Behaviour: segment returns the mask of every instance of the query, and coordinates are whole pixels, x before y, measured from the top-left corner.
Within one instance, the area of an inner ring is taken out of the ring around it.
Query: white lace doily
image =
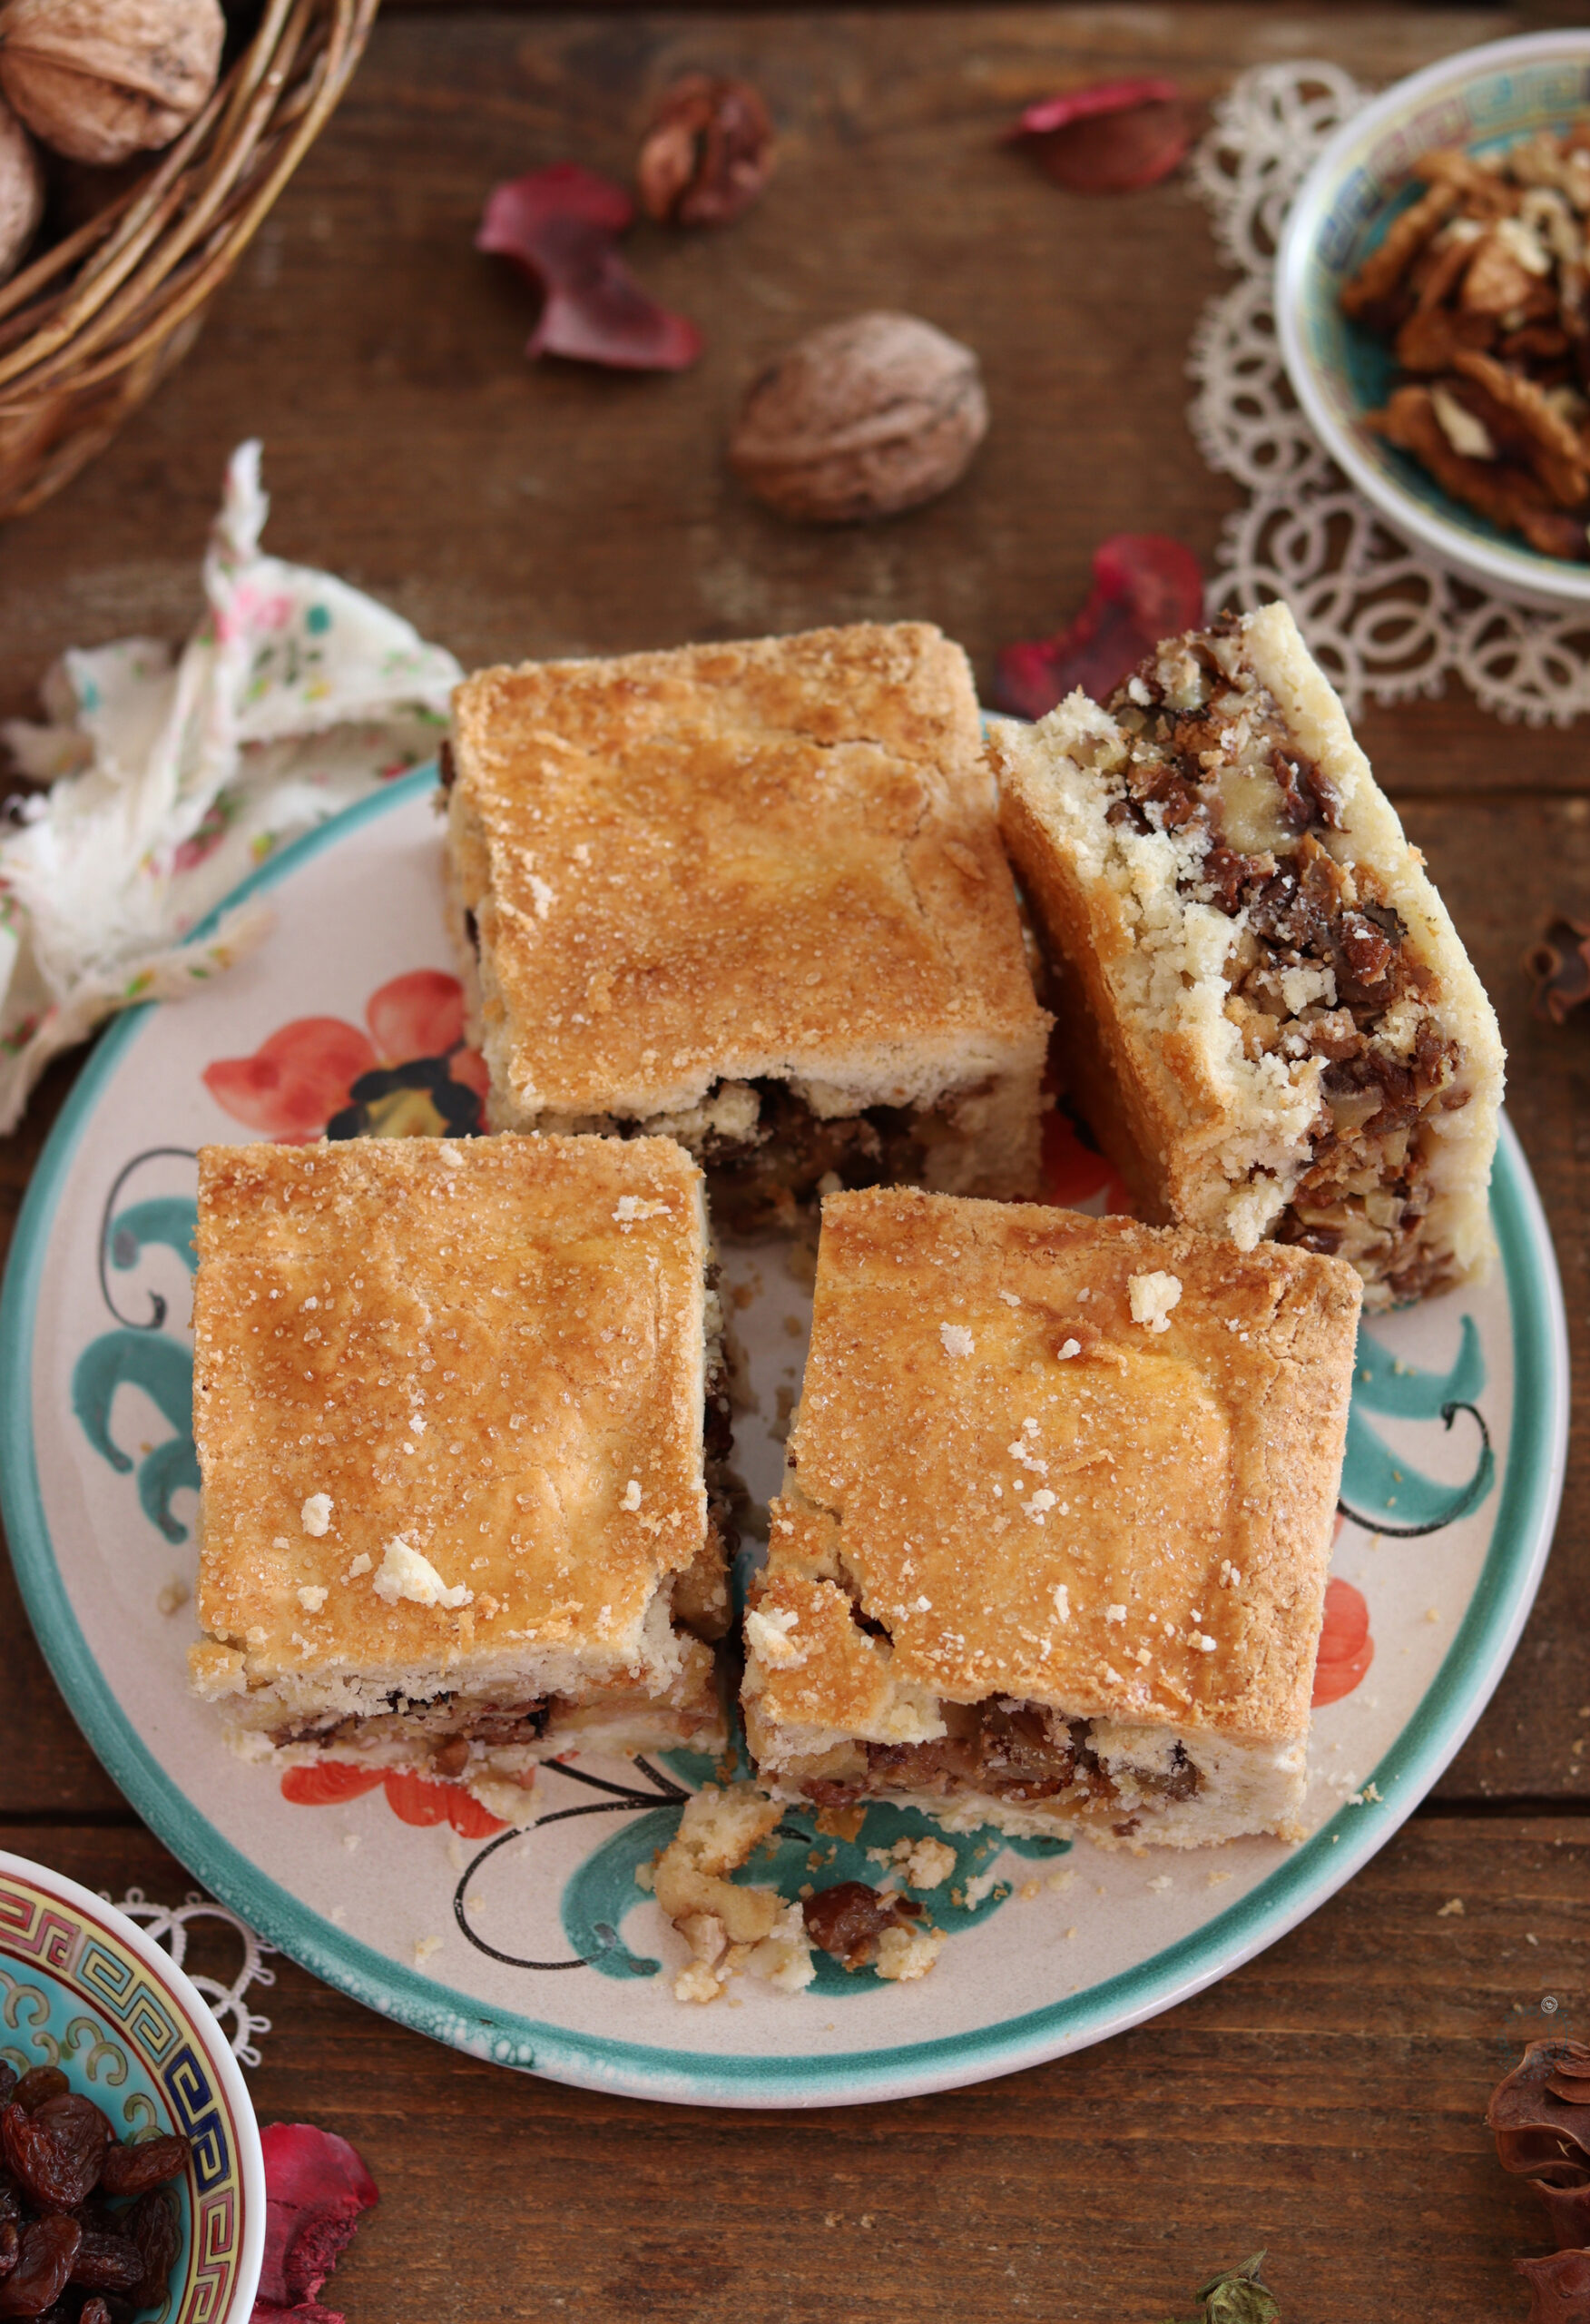
[[[241,1947],[240,1965],[230,1984],[210,1975],[188,1972],[217,2018],[240,2064],[252,2067],[260,2063],[255,2038],[270,2032],[270,2019],[250,2009],[246,1996],[251,1985],[268,1987],[275,1983],[275,1973],[264,1965],[264,1955],[273,1952],[236,1913],[197,1892],[190,1892],[182,1905],[170,1908],[148,1901],[141,1889],[133,1888],[119,1900],[99,1892],[168,1951],[178,1966],[183,1967],[190,1931],[195,1923],[218,1924],[234,1933]]]
[[[1236,478],[1251,495],[1249,506],[1226,520],[1210,603],[1249,609],[1280,595],[1289,600],[1307,639],[1352,713],[1368,699],[1388,704],[1439,693],[1448,672],[1458,676],[1485,707],[1505,719],[1565,725],[1590,708],[1590,625],[1584,612],[1533,610],[1484,594],[1395,537],[1318,446],[1288,387],[1273,320],[1272,261],[1290,201],[1329,134],[1366,100],[1367,93],[1333,64],[1306,61],[1259,67],[1242,75],[1216,107],[1212,127],[1192,158],[1193,179],[1211,207],[1216,241],[1242,277],[1205,310],[1188,361],[1199,390],[1188,415],[1195,438],[1212,467]]]

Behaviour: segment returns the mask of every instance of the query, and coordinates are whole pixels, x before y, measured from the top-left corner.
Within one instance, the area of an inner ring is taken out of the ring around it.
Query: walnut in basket
[[[44,206],[44,177],[37,152],[13,110],[0,95],[0,281],[4,281],[15,270],[38,227]]]
[[[12,0],[0,15],[0,86],[21,119],[53,151],[86,163],[107,166],[170,143],[198,114],[215,86],[226,26],[218,0]]]

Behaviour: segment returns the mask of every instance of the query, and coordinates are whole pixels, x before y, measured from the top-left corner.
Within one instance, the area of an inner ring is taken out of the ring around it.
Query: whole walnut
[[[8,278],[15,271],[38,227],[44,206],[44,186],[42,164],[34,144],[14,112],[0,96],[0,282]]]
[[[838,523],[880,517],[919,505],[945,491],[961,477],[987,428],[987,407],[977,358],[972,351],[921,320],[904,314],[875,310],[821,328],[795,343],[751,384],[730,441],[730,464],[753,492],[785,516],[814,522]]]
[[[106,167],[171,143],[199,113],[215,86],[226,25],[218,0],[10,0],[0,17],[0,86],[27,126],[54,151],[82,162]]]

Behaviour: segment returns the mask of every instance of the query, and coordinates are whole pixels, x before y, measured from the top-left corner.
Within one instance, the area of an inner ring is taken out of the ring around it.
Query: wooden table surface
[[[931,616],[967,643],[986,681],[999,644],[1051,629],[1081,601],[1094,542],[1115,529],[1165,529],[1209,556],[1234,493],[1204,468],[1184,426],[1186,348],[1202,302],[1223,281],[1199,202],[1184,183],[1092,203],[1058,192],[996,140],[1018,102],[1067,82],[1163,68],[1210,99],[1251,62],[1326,54],[1374,81],[1520,25],[1517,13],[1408,7],[951,7],[834,12],[501,14],[421,7],[383,20],[352,90],[159,399],[72,488],[0,537],[0,713],[25,713],[56,652],[138,631],[178,637],[197,610],[196,565],[229,449],[262,436],[274,548],[368,586],[465,660],[616,649],[861,617]],[[1431,1798],[1360,1878],[1291,1936],[1201,1997],[1129,2035],[1053,2065],[940,2098],[795,2115],[670,2109],[588,2094],[491,2068],[396,2029],[282,1961],[252,2090],[262,2117],[309,2115],[356,2142],[384,2191],[330,2290],[353,2324],[660,2318],[704,2324],[1025,2318],[1138,2324],[1186,2311],[1203,2275],[1266,2245],[1287,2324],[1492,2324],[1526,2308],[1509,2258],[1540,2245],[1532,2199],[1497,2169],[1481,2117],[1487,2091],[1530,2030],[1590,2033],[1590,1648],[1584,1397],[1578,1398],[1565,1515],[1538,1605],[1499,1693]],[[1495,997],[1511,1053],[1509,1107],[1552,1217],[1582,1366],[1590,1214],[1590,1020],[1555,1030],[1531,1019],[1519,957],[1546,915],[1590,907],[1590,797],[1585,734],[1501,726],[1456,691],[1364,716],[1360,730]],[[564,156],[625,176],[649,94],[682,67],[748,73],[782,124],[781,167],[761,206],[724,234],[636,233],[633,255],[649,283],[704,327],[705,359],[680,378],[633,379],[521,361],[528,298],[470,245],[483,195],[495,181]],[[839,532],[792,529],[742,497],[723,464],[725,429],[742,384],[767,353],[820,320],[876,304],[919,310],[980,351],[995,419],[973,474],[943,502],[884,527]],[[96,1886],[177,1902],[190,1885],[93,1760],[34,1649],[8,1574],[0,1571],[0,1841]],[[0,1158],[6,1226],[72,1071],[59,1066]]]

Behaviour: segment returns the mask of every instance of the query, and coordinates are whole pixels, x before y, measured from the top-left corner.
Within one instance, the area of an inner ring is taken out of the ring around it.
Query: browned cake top
[[[374,1139],[291,1148],[260,1145],[201,1151],[193,1424],[203,1483],[200,1619],[211,1633],[245,1649],[250,1674],[415,1664],[540,1649],[616,1654],[665,1572],[686,1565],[703,1541],[702,1174],[672,1142],[505,1137],[476,1140]],[[396,1541],[432,1568],[447,1595],[436,1599],[422,1570],[390,1550]]]
[[[691,1102],[717,1078],[872,1077],[883,1104],[904,1068],[996,1058],[1041,1034],[981,748],[977,709],[966,656],[931,626],[862,625],[794,637],[480,672],[456,696],[457,800],[485,837],[458,849],[459,877],[496,976],[515,1094],[534,1108],[643,1115]]]
[[[797,1614],[790,1644],[805,1658],[767,1674],[763,1718],[844,1733],[867,1716],[878,1672],[835,1581],[893,1641],[890,1677],[965,1702],[1000,1693],[1118,1719],[1279,1738],[1305,1729],[1349,1399],[1360,1284],[1346,1264],[1268,1245],[1245,1255],[1216,1238],[1054,1210],[889,1191],[831,1196],[823,1206],[813,1339],[791,1450],[793,1487],[775,1507],[764,1612]]]

